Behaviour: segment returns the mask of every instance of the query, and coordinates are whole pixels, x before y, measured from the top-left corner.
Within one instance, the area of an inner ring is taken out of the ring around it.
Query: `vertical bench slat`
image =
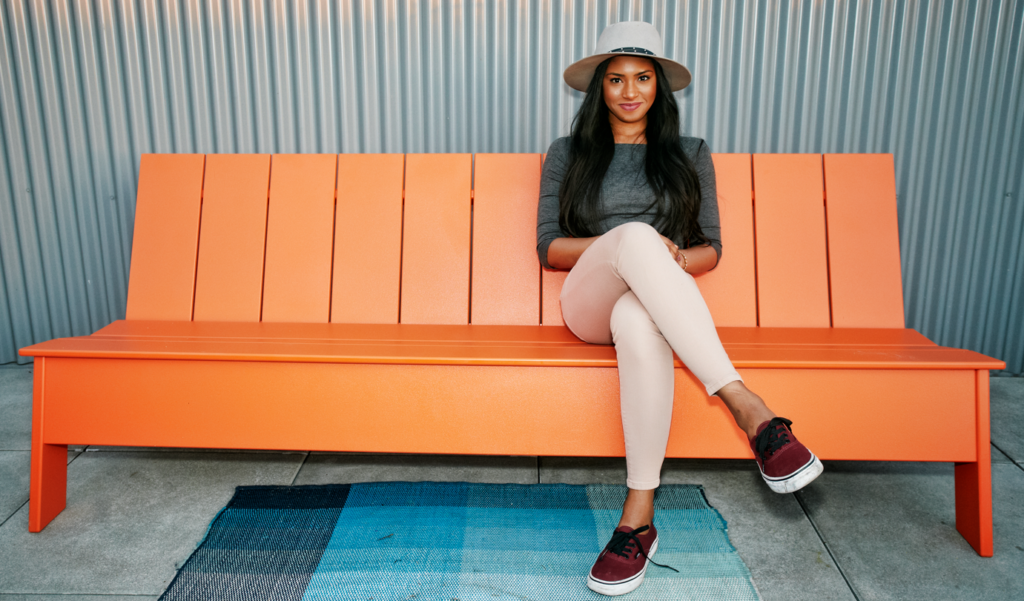
[[[829,327],[831,323],[829,309],[828,270],[826,255],[826,237],[821,154],[797,155],[754,154],[753,168],[759,325],[769,327]]]
[[[537,154],[477,154],[475,159],[474,182],[472,256],[472,302],[471,321],[475,324],[508,325],[540,325],[540,266],[535,252],[537,207],[541,163]]]
[[[564,271],[542,269],[541,280],[542,308],[541,321],[542,325],[563,326],[564,322],[561,314],[559,297],[561,289],[568,272]],[[542,167],[547,154],[542,153],[540,158]],[[536,245],[536,238],[534,238],[534,248]]]
[[[224,155],[212,154],[207,156],[195,296],[194,321],[233,321],[258,322],[260,318],[270,164],[270,155]]]
[[[127,319],[169,320],[190,321],[192,314],[205,155],[197,154],[145,154],[141,157],[126,315]]]
[[[560,306],[560,291],[569,272],[557,270],[542,269],[542,325],[547,325],[560,326],[565,325],[562,316]]]
[[[272,156],[262,317],[263,322],[327,322],[329,318],[334,201],[338,155],[276,155]]]
[[[424,324],[467,324],[469,315],[471,154],[409,154],[406,158],[405,209],[404,213],[401,306],[401,322]]]
[[[713,160],[716,174],[717,198],[722,230],[723,255],[717,267],[713,270],[697,277],[696,281],[708,305],[716,326],[752,327],[757,325],[757,312],[755,282],[751,154],[713,154]]]
[[[402,204],[404,154],[343,154],[339,156],[337,202],[334,243],[334,269],[331,299],[331,323],[398,323],[401,258]]]
[[[899,247],[899,238],[893,158],[888,154],[825,154],[824,159],[832,317],[834,327],[871,327],[904,328],[904,314]]]

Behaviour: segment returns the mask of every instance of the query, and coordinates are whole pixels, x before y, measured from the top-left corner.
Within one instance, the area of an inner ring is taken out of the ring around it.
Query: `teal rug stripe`
[[[470,510],[465,512],[462,531],[452,531],[447,508],[399,508],[344,510],[333,535],[345,549],[356,551],[384,548],[418,548],[426,546],[437,548],[544,551],[581,531],[592,532],[593,536],[581,539],[577,546],[579,550],[591,553],[601,552],[610,535],[596,530],[592,513],[580,511],[534,510]],[[677,512],[668,510],[659,513],[656,522],[661,530],[661,523],[684,524],[691,535],[661,540],[660,552],[671,550],[721,552],[730,550],[731,546],[722,529],[714,526],[720,522],[692,510]],[[409,523],[422,524],[414,532],[406,530]],[[533,528],[523,529],[519,524],[531,524]],[[399,538],[395,536],[398,531],[403,533]],[[715,515],[714,510],[704,510]],[[613,519],[618,521],[617,511]]]
[[[430,599],[443,600],[548,599],[552,600],[607,599],[585,588],[586,575],[616,526],[626,492],[625,486],[513,485],[460,485],[447,494],[429,488],[445,486],[437,483],[399,484],[405,499],[391,503],[380,500],[389,487],[378,483],[368,490],[357,490],[361,485],[353,485],[350,499],[356,499],[355,507],[346,506],[318,566],[309,583],[304,600],[368,599]],[[629,595],[630,600],[704,599],[759,600],[748,571],[729,540],[724,519],[708,504],[700,486],[662,486],[656,498],[659,545],[656,560],[679,569],[680,573],[650,565],[643,586]],[[565,492],[565,503],[558,499]]]

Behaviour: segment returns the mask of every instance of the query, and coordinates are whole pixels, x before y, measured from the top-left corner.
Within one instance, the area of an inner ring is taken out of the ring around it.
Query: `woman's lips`
[[[640,107],[642,103],[640,101],[635,103],[627,103],[618,105],[624,110],[629,111],[635,110]]]

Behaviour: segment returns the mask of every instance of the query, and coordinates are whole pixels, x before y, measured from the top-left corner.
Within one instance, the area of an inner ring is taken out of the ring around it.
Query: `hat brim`
[[[635,56],[658,61],[669,80],[670,86],[673,92],[681,90],[688,86],[691,81],[691,73],[685,66],[670,59],[639,53],[618,52],[614,53],[597,54],[587,57],[572,64],[565,70],[563,77],[566,84],[577,90],[586,92],[598,65],[608,58],[616,56]]]

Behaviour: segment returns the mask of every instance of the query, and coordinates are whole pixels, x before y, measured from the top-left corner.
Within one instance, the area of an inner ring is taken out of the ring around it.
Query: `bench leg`
[[[985,370],[977,370],[977,435],[977,461],[972,463],[955,463],[956,525],[957,529],[977,552],[981,556],[990,558],[993,554],[993,530],[990,432],[989,397],[989,372]]]
[[[66,507],[67,459],[67,445],[44,444],[44,403],[45,359],[36,357],[34,367],[32,436],[29,513],[29,532],[39,532]]]

